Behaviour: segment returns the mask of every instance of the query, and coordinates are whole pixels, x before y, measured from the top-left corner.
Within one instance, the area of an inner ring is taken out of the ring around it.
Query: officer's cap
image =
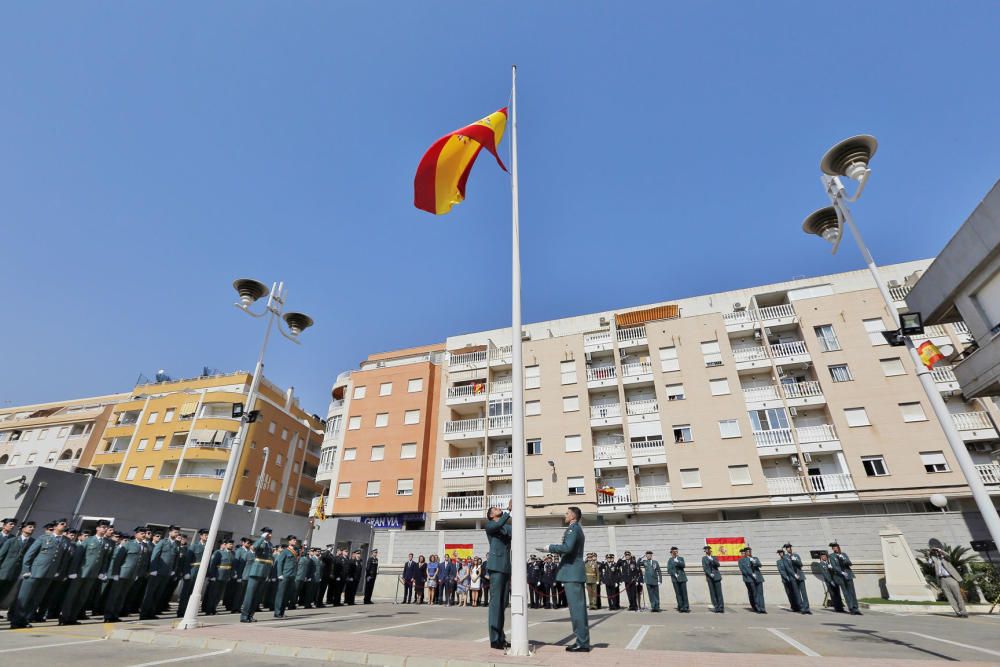
[[[203,535],[203,534],[207,535],[209,532],[209,530],[203,528],[198,530],[198,535]]]
[[[111,525],[109,521],[105,519],[99,519],[96,524],[98,527],[103,526],[109,526]]]
[[[783,546],[783,548],[790,548],[793,546],[790,542],[786,542]]]
[[[644,553],[647,555],[653,555],[653,552],[649,550],[648,550]]]
[[[175,525],[170,525],[167,530],[169,531],[178,530],[179,530],[179,527]]]
[[[613,554],[607,554],[606,557],[608,559],[614,559],[615,557],[615,555]]]
[[[780,555],[785,553],[784,552],[783,549],[779,549],[775,552]]]
[[[703,550],[710,550],[713,548],[709,545],[705,545],[703,548]]]
[[[22,528],[23,527],[28,526],[35,526],[36,522],[32,520],[28,520],[21,523]]]
[[[143,532],[147,529],[143,526],[138,526],[134,528],[134,532],[136,533]]]
[[[265,527],[260,530],[261,534],[267,533],[271,533],[273,532],[271,528],[269,527]]]
[[[65,518],[60,518],[53,522],[55,524],[53,525],[63,524],[67,524],[69,523],[67,519]]]
[[[835,541],[828,544],[830,545],[827,545],[831,548],[841,546]]]
[[[15,523],[17,522],[15,518],[5,518],[1,520],[3,524],[11,523]]]
[[[299,539],[294,535],[289,535],[286,537],[286,541],[290,541],[292,540]]]
[[[77,534],[78,532],[78,530],[74,528],[68,528],[66,531],[66,533],[70,533]]]
[[[242,537],[241,540],[241,542],[252,542],[252,539],[249,537]]]
[[[55,523],[50,521],[44,525],[44,528],[47,530],[53,528],[55,525]]]
[[[678,547],[674,546],[673,545],[670,549],[670,551],[673,551],[678,550]]]

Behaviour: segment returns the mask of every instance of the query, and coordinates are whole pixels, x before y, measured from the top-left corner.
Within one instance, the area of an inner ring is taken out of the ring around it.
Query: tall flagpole
[[[512,69],[511,116],[512,242],[512,458],[512,502],[511,517],[512,521],[511,580],[511,646],[507,654],[517,656],[529,656],[527,605],[527,554],[525,516],[525,462],[523,378],[519,235],[517,160],[516,83],[516,64]]]

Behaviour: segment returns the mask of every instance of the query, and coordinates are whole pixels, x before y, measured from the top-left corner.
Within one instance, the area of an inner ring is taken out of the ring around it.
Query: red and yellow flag
[[[706,546],[710,546],[714,549],[712,555],[716,556],[720,562],[734,562],[739,560],[740,556],[739,551],[747,545],[744,537],[728,537],[714,538],[710,537],[705,539]]]
[[[419,163],[414,181],[414,203],[417,208],[438,215],[448,213],[454,205],[464,200],[467,180],[472,167],[481,150],[485,147],[495,158],[502,169],[507,170],[497,152],[505,130],[507,119],[506,107],[472,124],[450,133],[436,141],[424,155]]]
[[[455,554],[462,559],[474,557],[474,545],[466,543],[447,543],[444,545],[447,557],[450,558]]]
[[[945,358],[938,347],[929,341],[924,341],[917,349],[919,355],[925,366],[929,369],[933,369],[934,364],[944,359]]]

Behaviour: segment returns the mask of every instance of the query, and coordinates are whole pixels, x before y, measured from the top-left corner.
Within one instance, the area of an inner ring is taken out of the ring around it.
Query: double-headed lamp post
[[[848,227],[864,259],[897,329],[902,333],[902,322],[886,285],[880,278],[877,266],[853,220],[848,204],[859,198],[871,173],[869,163],[877,148],[877,140],[871,135],[859,135],[843,140],[826,152],[820,163],[822,184],[832,205],[815,211],[806,218],[802,226],[806,233],[819,236],[832,244],[835,254],[843,235],[843,226]],[[994,542],[1000,543],[1000,518],[944,402],[929,369],[925,366],[909,336],[900,335],[915,366],[917,375],[935,415],[939,422],[953,454],[966,478],[980,513]],[[841,180],[841,175],[856,181],[858,185],[853,195],[849,196]]]
[[[272,327],[277,320],[279,332],[294,343],[300,344],[298,338],[301,332],[313,325],[313,320],[305,314],[296,312],[283,312],[287,293],[283,282],[274,282],[269,290],[263,283],[250,279],[238,279],[232,284],[239,295],[239,300],[235,305],[251,317],[267,319],[263,341],[260,348],[238,433],[234,439],[209,529],[206,545],[206,549],[214,549],[225,505],[233,487],[237,468],[251,416],[256,414],[254,410],[259,384],[263,373],[264,357]],[[198,570],[192,592],[183,618],[178,625],[178,629],[190,629],[198,627],[198,619],[208,567],[203,565]],[[250,310],[253,304],[265,296],[267,300],[264,312],[257,313]]]

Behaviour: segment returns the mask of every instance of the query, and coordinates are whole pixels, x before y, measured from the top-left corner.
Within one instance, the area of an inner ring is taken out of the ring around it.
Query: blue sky
[[[863,267],[850,245],[836,256],[798,230],[803,216],[826,202],[818,181],[818,160],[829,145],[851,134],[872,133],[881,141],[873,178],[855,213],[879,262],[886,263],[935,255],[1000,175],[996,35],[1000,6],[987,2],[834,3],[356,2],[106,3],[7,3],[0,15],[0,235],[5,306],[0,338],[0,406],[127,390],[138,375],[163,368],[176,378],[194,375],[205,365],[227,370],[252,366],[262,330],[234,308],[230,282],[238,276],[287,281],[290,305],[317,319],[302,348],[274,340],[265,373],[281,385],[295,385],[307,408],[324,415],[331,381],[372,352],[440,341],[448,335],[509,325],[509,182],[490,159],[481,159],[470,180],[468,201],[436,218],[412,208],[412,176],[421,154],[435,139],[508,103],[510,64],[519,64],[519,140],[525,322]]]

